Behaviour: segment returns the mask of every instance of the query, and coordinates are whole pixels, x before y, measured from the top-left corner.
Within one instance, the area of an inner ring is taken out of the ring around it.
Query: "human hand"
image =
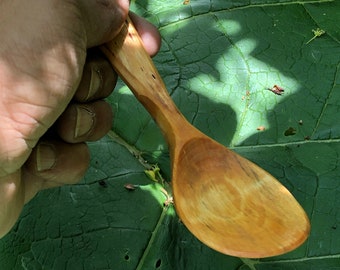
[[[37,0],[33,1],[5,0],[0,2],[0,35],[2,39],[0,47],[0,238],[8,232],[17,220],[24,204],[30,200],[40,190],[65,184],[76,183],[86,172],[89,161],[89,154],[85,141],[96,140],[104,136],[111,127],[112,115],[110,106],[101,99],[110,94],[117,78],[109,63],[95,49],[87,56],[87,49],[101,44],[114,38],[128,14],[128,0],[79,0],[67,1]],[[156,29],[142,19],[131,13],[132,18],[148,52],[152,55],[158,51],[160,44],[160,38]]]

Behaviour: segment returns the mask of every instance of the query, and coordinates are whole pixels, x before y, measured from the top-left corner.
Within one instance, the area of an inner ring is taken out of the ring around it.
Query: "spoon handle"
[[[141,40],[129,17],[125,22],[121,31],[114,40],[103,45],[101,49],[114,67],[116,71],[126,84],[132,91],[136,97],[143,105],[158,124],[167,140],[169,145],[174,145],[176,139],[189,134],[192,129],[171,99],[165,85],[154,64],[150,57],[144,48]]]

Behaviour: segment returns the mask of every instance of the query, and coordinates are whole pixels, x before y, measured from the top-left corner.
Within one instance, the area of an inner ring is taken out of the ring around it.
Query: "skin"
[[[0,238],[8,233],[17,220],[24,205],[40,190],[67,184],[73,184],[80,180],[88,168],[90,157],[85,141],[92,141],[103,137],[111,127],[112,113],[110,106],[102,100],[111,93],[116,82],[117,76],[110,65],[95,47],[112,39],[117,35],[128,13],[129,4],[128,0],[0,0],[0,35],[2,39],[0,46],[0,201]],[[142,38],[145,47],[151,56],[156,54],[160,45],[160,37],[155,27],[136,15],[130,14]]]

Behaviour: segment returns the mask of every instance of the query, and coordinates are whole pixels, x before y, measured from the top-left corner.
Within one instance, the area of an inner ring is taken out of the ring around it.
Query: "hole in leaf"
[[[155,268],[157,269],[160,268],[161,264],[161,259],[158,259],[155,264]]]
[[[295,135],[297,131],[293,127],[289,127],[284,133],[285,136],[290,136]]]
[[[130,260],[130,258],[128,254],[127,253],[124,257],[125,260],[128,261]]]
[[[98,183],[101,187],[106,188],[108,187],[107,183],[103,180],[99,180]]]

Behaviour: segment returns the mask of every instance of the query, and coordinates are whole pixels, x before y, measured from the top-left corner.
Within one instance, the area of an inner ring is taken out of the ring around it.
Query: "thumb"
[[[87,47],[93,47],[104,43],[114,38],[119,32],[124,22],[127,17],[129,10],[129,0],[84,0],[80,2],[80,6],[82,19],[85,25],[85,29],[87,36]]]

